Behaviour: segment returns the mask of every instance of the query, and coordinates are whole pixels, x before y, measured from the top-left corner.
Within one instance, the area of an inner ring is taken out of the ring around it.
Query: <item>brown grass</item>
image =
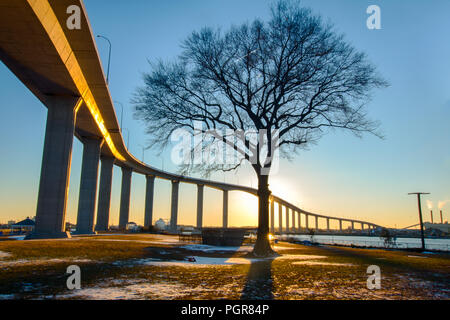
[[[292,264],[293,260],[268,260],[247,265],[219,266],[204,268],[200,267],[158,266],[141,265],[134,263],[137,259],[162,257],[158,252],[163,248],[169,259],[181,259],[186,255],[227,256],[243,255],[243,253],[231,252],[226,255],[217,253],[203,254],[185,251],[174,246],[156,242],[150,243],[156,239],[150,235],[112,235],[68,240],[46,241],[0,241],[0,251],[7,252],[12,256],[3,258],[0,262],[23,260],[39,260],[41,263],[26,263],[3,267],[0,276],[0,294],[14,294],[19,298],[36,298],[67,293],[65,283],[67,276],[65,272],[68,265],[75,264],[81,266],[83,288],[112,286],[112,280],[123,280],[118,286],[136,282],[150,284],[166,283],[193,289],[175,299],[238,299],[242,298],[295,299],[450,299],[450,259],[448,254],[424,254],[393,251],[299,245],[284,243],[280,243],[284,248],[281,255],[311,255],[326,256],[326,258],[316,260],[316,265]],[[382,290],[367,290],[367,267],[373,264],[380,266],[382,273]],[[144,293],[143,298],[156,299],[162,297]],[[326,263],[349,264],[352,266],[330,265]],[[108,240],[126,240],[128,241],[106,241]]]

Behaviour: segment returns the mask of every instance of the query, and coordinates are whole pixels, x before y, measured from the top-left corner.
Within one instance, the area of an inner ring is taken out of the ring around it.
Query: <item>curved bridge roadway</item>
[[[77,233],[90,234],[108,229],[113,165],[121,166],[122,170],[122,182],[119,227],[124,228],[128,222],[130,201],[130,191],[132,172],[147,176],[144,226],[150,226],[152,222],[154,178],[166,179],[172,182],[171,212],[170,227],[173,232],[177,229],[179,182],[198,185],[197,202],[197,226],[202,228],[203,206],[203,191],[205,186],[223,191],[223,227],[228,227],[228,191],[241,191],[257,195],[257,189],[242,186],[183,176],[159,170],[136,159],[125,146],[86,11],[82,0],[0,0],[0,59],[35,95],[48,109],[36,218],[35,232],[28,238],[48,238],[71,237],[65,230],[65,216],[70,172],[73,137],[77,137],[84,144],[77,222]],[[304,213],[307,229],[310,216],[315,217],[315,228],[318,228],[318,218],[326,219],[328,230],[330,219],[338,220],[341,231],[343,221],[361,225],[361,229],[370,229],[378,226],[370,222],[325,216],[307,212],[273,195],[271,201],[271,228],[274,233],[274,202],[279,204],[279,231],[297,231],[302,227],[300,215]],[[79,29],[69,29],[67,22],[73,11],[67,11],[70,6],[80,9],[81,24]],[[101,164],[99,193],[97,202],[96,195],[100,160]],[[285,224],[283,229],[282,206],[286,207]],[[97,220],[94,226],[96,206],[97,210]]]

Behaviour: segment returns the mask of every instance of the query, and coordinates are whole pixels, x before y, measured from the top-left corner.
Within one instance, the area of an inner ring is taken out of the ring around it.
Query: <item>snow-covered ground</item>
[[[294,265],[317,265],[336,266],[343,266],[347,267],[352,266],[356,266],[356,265],[348,263],[332,263],[320,261],[296,261],[291,263]]]
[[[70,258],[72,259],[22,259],[16,260],[0,261],[0,268],[29,265],[43,265],[47,264],[68,263],[87,263],[92,262],[92,260],[84,259]]]
[[[238,247],[230,246],[229,247],[225,246],[216,246],[197,244],[191,244],[189,245],[185,245],[180,247],[180,248],[193,251],[212,252],[222,252],[226,251],[241,252],[249,252],[254,248],[251,246],[242,246]]]
[[[12,240],[24,240],[25,236],[26,235],[18,235],[14,236],[10,236],[6,237],[7,239]]]
[[[138,262],[138,264],[164,267],[165,266],[195,267],[204,267],[225,266],[229,266],[239,264],[250,264],[255,261],[260,260],[258,259],[234,258],[206,257],[194,256],[195,262],[191,261],[184,260],[172,261],[165,261],[153,259],[143,259]]]
[[[6,252],[0,251],[0,260],[11,256],[11,254]]]
[[[194,295],[196,296],[213,292],[216,290],[199,285],[196,287],[189,287],[180,283],[168,283],[164,282],[156,283],[149,283],[144,280],[134,280],[132,281],[125,281],[121,283],[116,282],[118,286],[104,287],[99,286],[77,290],[72,293],[46,298],[69,299],[79,299],[79,298],[91,300],[127,300],[152,299],[169,300],[178,298],[178,299]],[[220,294],[227,294],[235,285],[226,285],[221,288]]]

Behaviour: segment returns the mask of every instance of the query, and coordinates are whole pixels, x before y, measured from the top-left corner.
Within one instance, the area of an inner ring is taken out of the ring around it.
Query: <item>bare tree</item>
[[[145,86],[138,88],[133,100],[136,117],[145,121],[152,145],[165,146],[176,129],[184,128],[198,135],[195,124],[198,120],[209,130],[233,130],[237,132],[256,131],[261,139],[251,140],[244,134],[235,134],[232,140],[225,134],[217,138],[225,145],[232,145],[240,160],[233,164],[225,163],[193,164],[183,167],[188,171],[199,170],[206,173],[217,170],[233,170],[246,160],[252,159],[251,164],[258,178],[259,215],[257,240],[253,253],[258,256],[266,256],[273,253],[268,240],[269,226],[269,176],[274,149],[279,149],[284,155],[295,152],[320,138],[332,128],[340,128],[348,130],[359,136],[366,132],[380,136],[377,123],[368,119],[364,107],[369,99],[372,90],[387,85],[363,53],[359,52],[344,40],[343,36],[337,33],[332,25],[324,23],[321,18],[295,2],[281,0],[271,7],[271,19],[267,23],[259,20],[233,27],[226,32],[205,28],[198,32],[194,32],[184,41],[182,54],[172,63],[159,62],[151,65],[152,71],[144,75]],[[263,137],[267,143],[266,149],[262,148]],[[204,148],[209,144],[204,142],[199,148]],[[198,151],[199,145],[192,145],[193,149]]]

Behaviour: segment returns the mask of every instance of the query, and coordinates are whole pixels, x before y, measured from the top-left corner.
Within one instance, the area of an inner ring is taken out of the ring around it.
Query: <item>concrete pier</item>
[[[225,190],[223,192],[223,228],[228,228],[228,192],[229,191]]]
[[[26,237],[26,239],[64,238],[70,237],[69,233],[65,232],[65,218],[70,174],[71,158],[75,123],[76,107],[79,97],[48,96],[48,111],[40,180],[36,214],[36,220],[35,231]]]
[[[274,200],[270,200],[270,229],[272,234],[274,234],[275,230],[275,219],[274,204]]]
[[[101,157],[101,164],[100,181],[98,201],[97,214],[97,221],[95,229],[97,231],[107,231],[109,227],[110,203],[111,197],[112,179],[113,173],[114,157]]]
[[[177,230],[178,207],[179,187],[179,181],[173,180],[172,183],[171,205],[171,214],[170,225],[170,229],[172,232],[176,232]]]
[[[154,191],[154,188],[155,176],[151,175],[146,175],[146,187],[145,206],[144,223],[144,227],[148,228],[152,226],[153,214]]]
[[[119,225],[119,229],[125,229],[127,224],[129,221],[130,196],[131,192],[131,187],[132,169],[127,167],[122,167],[122,176],[121,195],[120,204]]]
[[[298,227],[300,233],[302,227],[301,222],[301,212],[298,211],[297,213]]]
[[[204,189],[204,185],[197,185],[197,228],[199,228],[199,229],[203,227],[203,201]]]
[[[341,232],[342,230],[342,221],[343,220],[339,219],[339,228]]]
[[[305,225],[306,229],[309,229],[309,216],[305,214]]]
[[[290,231],[289,216],[289,208],[287,207],[285,207],[286,213],[286,232],[289,233]]]
[[[319,229],[319,225],[318,218],[319,220],[318,216],[315,216],[315,229],[318,230]]]
[[[351,221],[351,228],[353,232],[354,229],[354,221]]]
[[[98,171],[101,147],[104,139],[95,137],[82,138],[83,146],[83,154],[81,175],[79,196],[77,220],[76,230],[75,234],[95,234],[94,229],[95,213],[98,177]]]
[[[326,218],[327,227],[327,231],[331,230],[330,229],[330,219],[328,218]]]
[[[278,208],[279,214],[278,213],[279,221],[279,233],[281,234],[283,231],[283,224],[282,219],[283,221],[282,212],[282,206],[279,202],[278,204]]]
[[[296,232],[295,216],[295,211],[292,209],[291,208],[292,214],[292,231],[295,232]]]

